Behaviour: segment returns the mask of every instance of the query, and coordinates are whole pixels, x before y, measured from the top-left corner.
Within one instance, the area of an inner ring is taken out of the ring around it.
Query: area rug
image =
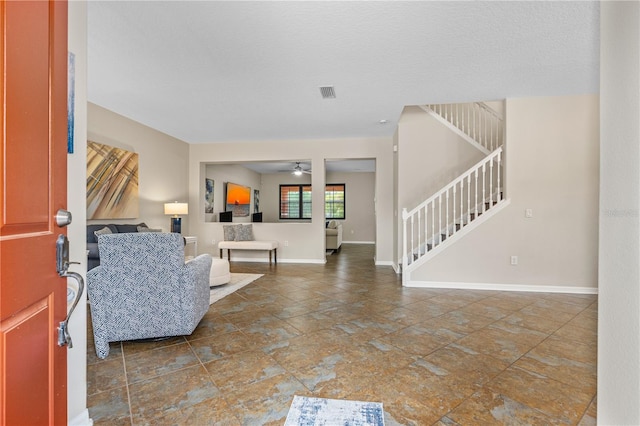
[[[253,274],[235,273],[231,273],[231,279],[229,283],[223,285],[211,287],[210,294],[210,305],[228,295],[249,284],[259,278],[263,276],[263,274]]]
[[[299,396],[295,395],[285,422],[285,426],[331,426],[338,425],[361,426],[384,426],[384,413],[382,403],[328,399],[311,397]]]

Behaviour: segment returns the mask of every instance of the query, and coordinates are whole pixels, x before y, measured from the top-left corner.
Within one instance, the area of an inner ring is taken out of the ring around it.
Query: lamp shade
[[[188,203],[181,203],[175,202],[173,203],[165,203],[164,206],[164,214],[169,215],[187,215],[188,213]]]

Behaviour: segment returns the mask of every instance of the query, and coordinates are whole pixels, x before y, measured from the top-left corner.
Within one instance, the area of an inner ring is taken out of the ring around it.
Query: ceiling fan
[[[311,174],[311,171],[304,170],[300,165],[300,162],[296,162],[296,165],[291,173],[297,176],[301,176],[303,174]]]

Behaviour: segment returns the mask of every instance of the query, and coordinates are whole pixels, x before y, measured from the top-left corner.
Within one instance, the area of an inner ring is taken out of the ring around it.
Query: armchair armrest
[[[210,278],[210,273],[212,261],[211,255],[207,254],[201,254],[195,258],[186,262],[184,266],[184,273],[183,282],[189,283],[188,287],[182,293],[186,306],[194,306],[194,319],[198,318],[194,324],[194,328],[209,308]]]

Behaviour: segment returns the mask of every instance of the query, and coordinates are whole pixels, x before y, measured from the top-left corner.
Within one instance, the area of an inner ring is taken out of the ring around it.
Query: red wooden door
[[[0,152],[0,424],[17,425],[52,424],[62,425],[67,423],[66,355],[67,347],[58,347],[56,327],[66,316],[66,280],[57,275],[55,263],[55,242],[58,234],[66,232],[55,224],[54,217],[57,210],[66,207],[66,155],[67,5],[65,1],[12,1],[0,2],[0,95],[0,132],[2,143]]]

